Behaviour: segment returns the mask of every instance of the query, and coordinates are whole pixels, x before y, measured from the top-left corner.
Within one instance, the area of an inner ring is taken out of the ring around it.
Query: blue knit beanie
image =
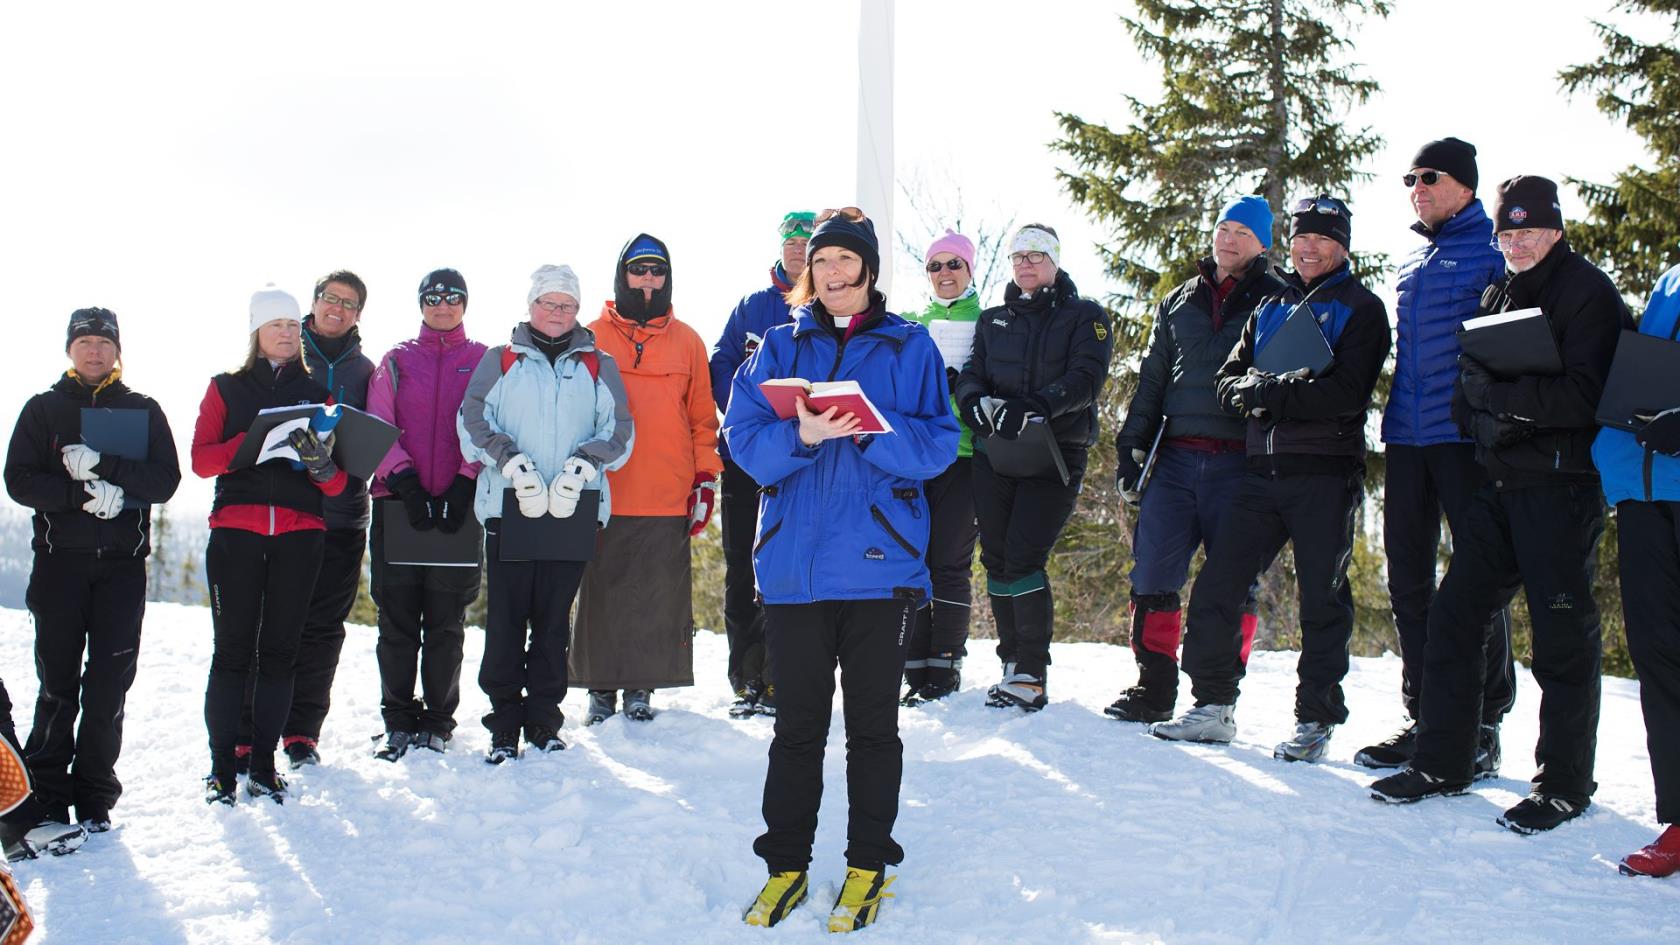
[[[1245,195],[1229,202],[1221,211],[1214,225],[1228,220],[1245,226],[1254,234],[1264,249],[1269,250],[1272,246],[1273,212],[1263,197],[1256,195]]]

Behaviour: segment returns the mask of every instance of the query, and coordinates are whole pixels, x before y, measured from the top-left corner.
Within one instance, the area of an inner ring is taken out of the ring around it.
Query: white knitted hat
[[[269,322],[278,319],[301,321],[299,304],[293,296],[270,283],[252,295],[250,305],[250,331],[254,332]]]
[[[568,295],[581,304],[582,299],[577,276],[569,265],[543,265],[532,274],[532,285],[528,293],[527,304],[535,301],[543,295],[556,292]]]

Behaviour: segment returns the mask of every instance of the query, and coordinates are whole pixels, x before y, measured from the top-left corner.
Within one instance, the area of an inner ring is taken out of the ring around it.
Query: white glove
[[[93,470],[100,461],[102,455],[84,444],[77,443],[62,447],[62,462],[72,479],[80,481],[91,481],[99,478]]]
[[[526,454],[519,453],[504,465],[501,472],[510,482],[514,490],[521,515],[532,518],[539,517],[547,512],[549,504],[545,485],[533,462]]]
[[[567,460],[560,475],[556,477],[550,488],[548,512],[558,518],[569,518],[575,511],[578,500],[586,484],[596,476],[596,469],[590,462],[575,456]]]
[[[123,509],[124,493],[121,488],[109,482],[101,480],[92,480],[84,483],[84,489],[92,497],[81,505],[83,509],[101,519],[108,520],[117,516]]]

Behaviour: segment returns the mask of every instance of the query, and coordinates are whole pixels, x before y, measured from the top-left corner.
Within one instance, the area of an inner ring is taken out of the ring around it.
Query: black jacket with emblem
[[[1097,400],[1106,377],[1112,350],[1112,335],[1105,310],[1095,302],[1079,296],[1076,286],[1066,272],[1058,272],[1055,282],[1026,297],[1013,282],[1005,290],[1005,304],[985,310],[979,317],[971,360],[959,376],[954,393],[959,404],[966,406],[984,396],[1027,399],[1048,419],[1062,449],[1087,450],[1096,440],[1098,429]]]
[[[312,315],[304,323],[303,352],[311,377],[325,388],[335,403],[366,411],[368,388],[375,366],[362,352],[359,331],[355,326],[339,340],[321,338],[314,330]],[[342,494],[323,498],[324,521],[328,529],[366,529],[370,521],[370,506],[366,481],[349,476]]]

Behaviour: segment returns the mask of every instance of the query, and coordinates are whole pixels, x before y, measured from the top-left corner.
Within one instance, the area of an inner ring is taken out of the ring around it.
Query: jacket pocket
[[[914,559],[920,560],[923,553],[912,544],[893,526],[888,518],[877,505],[871,504],[870,509],[871,516],[887,534],[897,544]]]

